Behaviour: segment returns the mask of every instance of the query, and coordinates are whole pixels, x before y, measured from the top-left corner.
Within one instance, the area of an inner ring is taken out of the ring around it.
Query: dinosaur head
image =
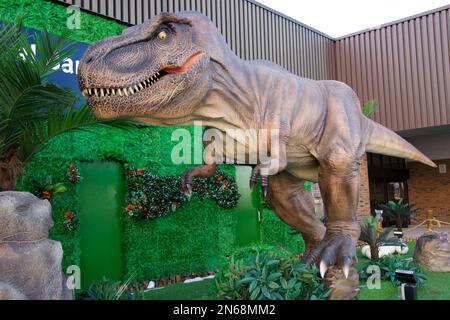
[[[128,28],[119,36],[109,37],[91,45],[86,52],[79,65],[79,85],[94,113],[100,119],[122,118],[141,119],[178,119],[191,115],[198,104],[207,94],[211,87],[211,60],[220,59],[220,47],[227,46],[216,28],[206,16],[192,13],[174,14],[163,13],[140,25]]]

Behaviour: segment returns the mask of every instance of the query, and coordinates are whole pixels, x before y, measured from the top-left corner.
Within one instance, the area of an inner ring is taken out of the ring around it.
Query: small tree
[[[389,234],[394,228],[386,228],[380,233],[378,233],[379,217],[375,217],[371,216],[369,219],[365,218],[363,219],[363,223],[361,223],[361,229],[360,240],[368,244],[370,248],[371,256],[371,260],[379,260],[379,246],[387,244],[397,244],[400,242],[395,239],[389,239],[387,238]]]
[[[406,203],[403,198],[396,202],[394,201],[388,201],[387,204],[381,204],[380,207],[384,210],[384,214],[390,218],[396,221],[396,226],[399,231],[402,231],[402,226],[404,221],[410,218],[411,214],[417,211],[417,210],[413,204]]]

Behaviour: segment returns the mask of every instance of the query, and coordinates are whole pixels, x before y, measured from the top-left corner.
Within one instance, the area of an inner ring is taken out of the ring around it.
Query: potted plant
[[[380,204],[380,206],[384,211],[384,215],[388,216],[388,217],[396,222],[396,226],[398,231],[402,231],[402,228],[404,221],[408,221],[412,213],[416,212],[417,210],[413,204],[406,203],[402,197],[399,201],[389,201],[385,204]]]
[[[386,244],[394,245],[398,245],[399,241],[396,239],[389,239],[387,238],[389,234],[394,228],[384,228],[382,232],[378,232],[379,221],[380,217],[378,216],[376,217],[372,216],[368,219],[364,218],[361,224],[361,231],[359,240],[360,240],[368,244],[370,248],[371,260],[379,260],[379,247],[382,245],[388,245]]]

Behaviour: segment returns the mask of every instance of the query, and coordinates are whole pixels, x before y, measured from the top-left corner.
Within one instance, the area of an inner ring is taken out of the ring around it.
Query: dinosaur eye
[[[165,31],[161,31],[158,35],[158,39],[161,40],[165,40],[167,37],[167,33]]]

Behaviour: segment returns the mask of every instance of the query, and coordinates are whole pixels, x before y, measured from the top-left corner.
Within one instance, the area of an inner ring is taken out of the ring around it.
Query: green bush
[[[363,265],[359,274],[361,283],[365,283],[365,281],[371,274],[367,272],[368,267],[374,265],[379,267],[381,272],[381,279],[387,281],[388,281],[397,286],[401,284],[396,278],[395,274],[396,270],[404,270],[411,271],[415,272],[418,285],[422,287],[425,283],[427,278],[425,273],[423,269],[417,266],[412,262],[411,258],[402,258],[398,256],[393,255],[391,256],[385,256],[378,260],[372,260]]]
[[[242,251],[230,257],[227,264],[223,270],[216,275],[215,282],[217,293],[217,298],[227,300],[325,300],[331,292],[325,288],[325,283],[319,276],[317,268],[314,266],[310,268],[299,262],[297,258],[288,255],[284,253],[280,254],[277,251],[271,252],[264,248],[262,251],[256,250],[256,252],[252,250],[247,254]]]
[[[170,176],[161,177],[142,168],[138,169],[131,167],[127,169],[127,197],[125,211],[128,215],[136,220],[151,219],[151,220],[168,215],[169,213],[174,212],[191,199],[183,191],[180,177]],[[240,197],[234,177],[226,175],[222,170],[218,169],[213,177],[203,179],[197,177],[193,179],[192,187],[194,199],[198,199],[202,201],[208,198],[213,199],[220,207],[230,209],[236,206]]]
[[[91,284],[87,290],[79,294],[78,297],[79,300],[143,300],[144,296],[142,292],[136,292],[132,295],[127,289],[131,282],[131,278],[124,282],[116,281],[111,280],[104,277],[102,280]]]

